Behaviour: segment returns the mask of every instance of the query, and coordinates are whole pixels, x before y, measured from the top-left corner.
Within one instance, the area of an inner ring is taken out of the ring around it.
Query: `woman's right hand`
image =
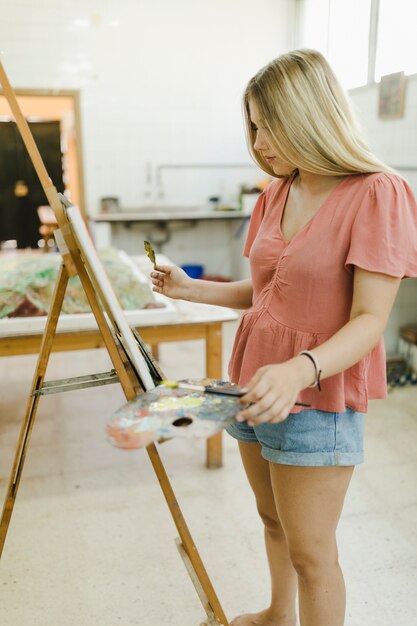
[[[153,291],[164,295],[174,299],[179,299],[190,300],[191,296],[193,279],[188,276],[184,270],[176,266],[162,265],[154,265],[154,271],[150,274],[152,281]]]

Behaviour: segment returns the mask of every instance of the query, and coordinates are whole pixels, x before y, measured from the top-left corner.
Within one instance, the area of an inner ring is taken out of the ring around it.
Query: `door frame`
[[[80,104],[80,92],[77,90],[59,90],[45,89],[21,88],[14,91],[20,106],[23,102],[19,102],[19,97],[33,98],[37,99],[46,98],[58,99],[59,98],[68,98],[72,100],[72,110],[74,118],[74,129],[75,146],[74,153],[76,162],[75,165],[77,178],[77,182],[76,186],[78,199],[77,203],[86,222],[88,220],[85,204],[84,167],[83,159],[82,140]],[[0,88],[0,97],[4,98],[10,120],[15,121],[14,117],[8,106],[7,100],[4,95],[4,91]],[[26,111],[25,116],[29,118],[33,115]],[[63,116],[58,114],[56,119],[63,120]],[[71,183],[67,188],[71,191]]]

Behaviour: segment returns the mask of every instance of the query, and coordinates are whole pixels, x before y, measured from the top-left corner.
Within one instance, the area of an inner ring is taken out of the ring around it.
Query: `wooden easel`
[[[58,221],[59,229],[57,237],[63,261],[59,271],[43,337],[14,460],[0,522],[0,558],[4,547],[40,397],[45,394],[119,382],[125,394],[127,400],[131,400],[144,390],[150,389],[163,378],[163,374],[139,336],[128,329],[129,336],[120,327],[124,321],[117,317],[106,285],[99,278],[91,258],[86,255],[78,234],[69,216],[69,210],[64,198],[58,194],[50,179],[28,126],[1,63],[0,64],[0,81],[22,137],[50,205]],[[60,313],[69,277],[77,274],[80,279],[114,368],[111,372],[97,374],[64,380],[45,382],[45,376]],[[206,626],[229,625],[190,533],[155,445],[151,444],[146,448],[178,532],[177,547],[207,615]],[[140,353],[140,359],[131,345],[133,340]]]

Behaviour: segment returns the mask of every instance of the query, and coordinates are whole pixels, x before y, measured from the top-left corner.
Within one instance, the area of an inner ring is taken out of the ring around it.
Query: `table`
[[[206,342],[206,376],[212,378],[222,378],[222,326],[224,322],[238,320],[238,313],[231,309],[209,305],[198,304],[181,301],[171,301],[175,308],[175,314],[168,322],[155,325],[141,325],[137,329],[145,343],[151,346],[154,353],[160,343],[202,339]],[[74,328],[57,332],[54,342],[53,351],[83,350],[104,347],[104,343],[97,327],[79,331],[74,321]],[[0,322],[0,356],[9,356],[29,354],[35,354],[39,352],[42,336],[41,332],[33,333],[22,332],[13,336],[7,332],[7,319]],[[206,455],[206,464],[208,468],[216,468],[222,466],[222,432],[207,440]],[[146,258],[142,256],[133,258],[140,268],[146,263]],[[160,260],[163,264],[171,262],[162,255],[158,255]],[[93,327],[95,321],[91,313]]]

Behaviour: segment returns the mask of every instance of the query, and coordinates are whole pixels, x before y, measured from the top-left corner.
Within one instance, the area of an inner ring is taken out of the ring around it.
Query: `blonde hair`
[[[249,100],[253,101],[258,107],[262,124],[268,133],[271,146],[280,157],[295,168],[313,173],[333,176],[393,170],[373,155],[363,139],[347,96],[336,78],[332,69],[322,54],[314,50],[303,49],[290,52],[279,57],[260,70],[249,82],[245,91],[243,101],[249,152],[262,169],[272,176],[277,176],[270,166],[254,148],[256,138],[249,110]]]

